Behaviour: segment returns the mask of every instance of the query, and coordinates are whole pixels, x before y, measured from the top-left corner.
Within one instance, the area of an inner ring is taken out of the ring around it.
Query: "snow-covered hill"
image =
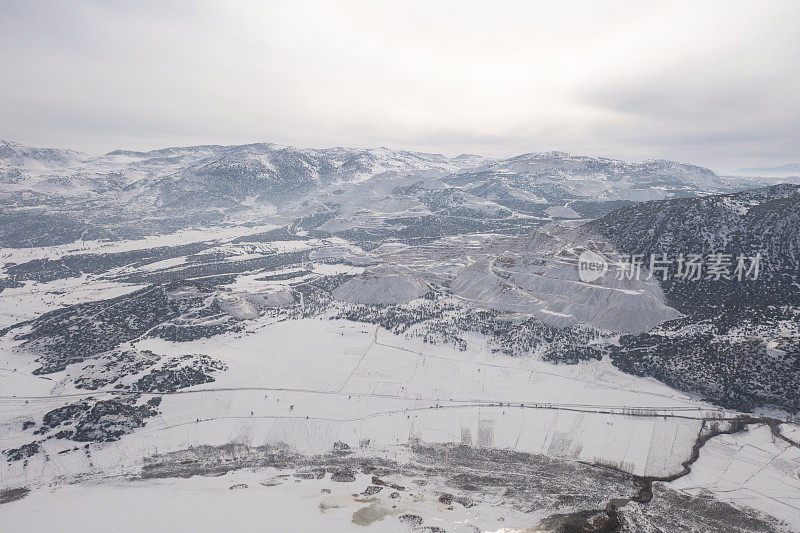
[[[209,517],[256,498],[276,514],[288,508],[320,514],[286,524],[317,529],[413,530],[654,531],[786,531],[800,527],[794,498],[800,489],[797,414],[799,396],[798,187],[786,185],[734,194],[717,194],[737,187],[704,168],[663,161],[633,163],[559,153],[529,154],[501,160],[378,149],[302,149],[266,144],[172,148],[148,152],[118,151],[99,156],[5,144],[0,155],[0,499],[0,523],[20,528],[34,506],[64,506],[64,520],[75,520],[88,511],[66,506],[79,493],[90,508],[113,484],[142,509],[191,490],[209,490]],[[762,254],[760,280],[673,280],[644,263],[639,276],[626,275],[629,254],[714,253]],[[606,261],[599,275],[588,280],[580,265],[588,259]]]
[[[531,227],[557,218],[593,218],[627,202],[714,193],[732,189],[708,169],[665,161],[635,163],[552,152],[495,160],[474,156],[454,157],[390,149],[304,149],[263,143],[235,146],[212,145],[170,148],[145,152],[118,150],[97,157],[66,150],[32,148],[4,142],[0,154],[0,178],[5,186],[0,201],[4,222],[0,242],[8,246],[34,246],[71,243],[78,238],[133,238],[194,227],[245,222],[285,222],[304,216],[304,228],[334,233],[355,232],[372,235],[376,240]],[[397,222],[413,218],[411,226]],[[37,227],[35,234],[25,228]]]
[[[690,387],[721,402],[744,409],[774,405],[793,412],[800,410],[800,339],[798,333],[800,296],[800,185],[779,185],[733,194],[638,204],[625,207],[585,226],[586,231],[604,236],[619,250],[644,257],[668,258],[671,274],[660,282],[668,303],[685,316],[648,334],[624,339],[618,352],[612,356],[623,369],[653,376],[680,387]],[[694,254],[704,269],[699,276],[675,276],[682,262]]]

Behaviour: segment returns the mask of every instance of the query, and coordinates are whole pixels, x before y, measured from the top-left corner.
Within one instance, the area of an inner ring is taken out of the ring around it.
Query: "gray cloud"
[[[97,153],[120,147],[143,149],[179,144],[266,141],[311,146],[394,146],[449,153],[473,152],[495,155],[554,149],[632,159],[666,157],[708,165],[718,170],[800,160],[800,36],[800,2],[577,2],[556,6],[549,2],[509,2],[494,4],[459,2],[167,2],[29,2],[0,0],[0,54],[4,83],[0,85],[0,137],[32,144],[71,147]]]

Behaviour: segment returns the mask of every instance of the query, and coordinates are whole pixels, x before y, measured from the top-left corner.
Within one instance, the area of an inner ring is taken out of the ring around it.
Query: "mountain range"
[[[192,227],[304,217],[329,224],[323,229],[338,232],[360,229],[378,220],[447,216],[451,225],[460,217],[470,218],[476,229],[521,224],[528,226],[560,218],[594,217],[629,202],[733,191],[736,187],[705,168],[667,161],[635,163],[555,152],[527,154],[507,159],[491,159],[466,155],[450,158],[440,155],[385,149],[301,149],[270,144],[171,148],[146,152],[117,150],[97,158],[69,150],[35,148],[0,141],[0,178],[5,186],[0,196],[0,243],[6,246],[38,246],[70,243],[77,239],[133,238]]]
[[[542,531],[789,531],[800,526],[794,498],[800,489],[797,416],[800,402],[800,185],[719,176],[705,167],[660,160],[636,163],[556,152],[530,153],[508,158],[454,157],[390,149],[305,149],[266,144],[181,147],[145,152],[117,150],[101,156],[1,142],[0,164],[0,425],[3,429],[0,504],[39,488],[113,480],[183,478],[194,485],[202,475],[230,490],[299,490],[322,511],[357,504],[352,524],[372,514],[418,531],[422,524],[448,524],[448,531],[513,528]]]
[[[740,169],[732,173],[733,175],[740,176],[745,176],[768,177],[779,178],[796,177],[800,176],[800,163],[792,163],[783,165],[770,167],[757,167]]]

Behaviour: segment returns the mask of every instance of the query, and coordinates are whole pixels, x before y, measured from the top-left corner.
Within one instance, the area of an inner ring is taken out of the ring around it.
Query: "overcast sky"
[[[99,154],[117,148],[148,149],[187,144],[234,144],[265,141],[309,147],[345,146],[409,148],[455,155],[465,152],[499,156],[553,149],[628,159],[667,158],[707,165],[716,170],[800,162],[800,1],[468,2],[401,1],[361,2],[218,2],[0,1],[0,138],[32,145],[66,147]]]

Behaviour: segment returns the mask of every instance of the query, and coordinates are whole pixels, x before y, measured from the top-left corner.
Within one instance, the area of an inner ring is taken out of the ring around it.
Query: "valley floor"
[[[160,415],[119,441],[82,446],[60,439],[46,440],[43,452],[24,462],[8,462],[0,471],[2,488],[33,487],[30,496],[0,507],[4,524],[26,519],[42,530],[50,529],[45,521],[58,515],[79,525],[82,513],[95,506],[109,510],[108,521],[115,518],[115,495],[123,494],[139,525],[147,527],[144,509],[152,509],[155,517],[174,502],[175,515],[163,518],[181,523],[190,506],[205,509],[184,520],[213,527],[216,517],[252,505],[269,514],[302,516],[308,528],[344,531],[363,528],[352,523],[352,514],[377,502],[351,497],[366,487],[337,489],[348,503],[332,512],[320,512],[319,494],[324,481],[281,484],[290,491],[269,490],[250,478],[265,475],[269,462],[245,463],[246,469],[221,478],[122,483],[142,469],[142,458],[163,456],[204,445],[223,447],[232,443],[250,450],[281,443],[305,457],[322,456],[343,445],[364,457],[396,456],[417,442],[481,450],[507,450],[567,463],[600,465],[641,477],[667,477],[681,471],[699,433],[714,423],[723,426],[738,414],[722,410],[651,380],[626,375],[604,361],[558,366],[529,358],[515,358],[490,353],[487,347],[462,351],[393,335],[374,325],[324,319],[280,320],[263,319],[250,322],[245,330],[180,344],[151,338],[136,342],[134,348],[166,355],[206,354],[227,364],[214,382],[169,393],[144,393],[161,397]],[[666,485],[692,495],[711,494],[720,501],[765,511],[795,528],[799,528],[800,449],[774,436],[766,426],[752,425],[743,433],[713,437],[705,444],[690,474]],[[4,345],[0,376],[2,448],[24,445],[30,438],[21,431],[23,422],[82,397],[115,397],[115,390],[84,391],[65,386],[66,379],[33,377],[29,372],[35,365]],[[580,511],[587,502],[561,503],[514,515],[515,505],[498,494],[489,501],[508,516],[508,523],[490,526],[526,528],[562,510]],[[256,526],[261,514],[240,518],[245,529]],[[394,520],[374,529],[384,531],[403,526],[391,510]],[[433,524],[438,511],[432,507],[417,512]],[[635,482],[616,495],[622,499],[636,494]],[[783,433],[797,438],[798,428],[783,426]],[[239,492],[228,487],[243,483],[252,488]],[[224,498],[197,505],[221,492]],[[449,517],[447,531],[460,522]],[[463,517],[464,523],[478,523],[477,518]],[[623,509],[648,505],[630,502]],[[602,502],[592,502],[589,507],[603,509]],[[89,527],[102,528],[103,517]],[[71,485],[78,480],[90,481],[90,485]],[[55,515],[50,509],[72,509]],[[481,346],[476,335],[470,346]],[[46,507],[48,513],[29,513]]]
[[[574,311],[587,301],[619,307],[647,323],[661,295],[656,285],[608,290],[573,281],[575,267],[561,255],[510,254],[508,237],[493,235],[455,236],[415,246],[396,243],[367,252],[343,238],[315,238],[293,227],[275,241],[270,226],[219,228],[208,235],[192,231],[149,239],[4,250],[3,269],[14,272],[0,295],[0,530],[18,531],[262,530],[335,531],[724,531],[800,531],[800,426],[773,418],[727,410],[654,379],[621,372],[599,347],[615,345],[621,332],[563,328],[561,322],[537,323],[514,306],[498,309],[486,304],[514,297],[529,305],[533,286],[542,299],[555,290]],[[536,276],[525,269],[555,256],[550,276]],[[453,273],[468,265],[464,294],[454,290]],[[402,303],[374,299],[399,294],[398,286],[409,294]],[[500,258],[501,268],[482,260],[490,252]],[[564,229],[532,236],[552,238]]]

